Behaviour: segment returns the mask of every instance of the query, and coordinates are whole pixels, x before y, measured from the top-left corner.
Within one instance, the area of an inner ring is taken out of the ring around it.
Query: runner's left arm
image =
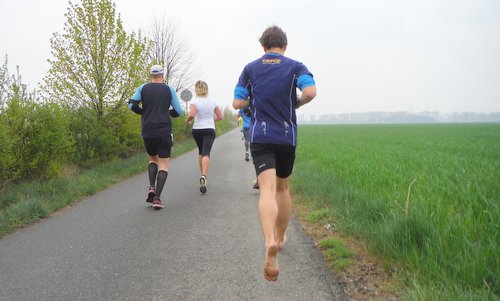
[[[299,63],[297,67],[297,86],[302,93],[298,98],[296,104],[296,109],[303,105],[306,104],[316,97],[316,89],[315,82],[313,76],[303,64]]]
[[[224,117],[221,110],[219,106],[216,106],[214,110],[216,117],[214,120],[217,122],[218,121],[224,120],[223,119]]]

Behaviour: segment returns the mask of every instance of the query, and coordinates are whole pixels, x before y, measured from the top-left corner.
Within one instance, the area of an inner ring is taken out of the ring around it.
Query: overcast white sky
[[[350,112],[385,111],[422,111],[459,112],[463,111],[484,112],[500,112],[500,0],[311,0],[307,1],[283,0],[222,1],[218,0],[157,0],[153,1],[115,0],[117,9],[128,32],[149,29],[153,18],[174,19],[202,69],[203,78],[209,85],[211,95],[222,107],[231,105],[234,86],[244,65],[263,54],[257,38],[268,25],[276,24],[282,27],[288,35],[289,46],[286,55],[304,63],[314,75],[319,95],[312,103],[301,108],[299,114],[330,114]],[[8,55],[10,73],[18,64],[25,82],[33,88],[41,81],[50,66],[46,61],[50,56],[50,38],[54,32],[62,32],[65,21],[64,14],[68,6],[67,0],[0,0],[0,56]]]

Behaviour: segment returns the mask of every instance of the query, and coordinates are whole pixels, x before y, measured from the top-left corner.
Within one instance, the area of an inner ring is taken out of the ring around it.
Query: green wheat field
[[[405,285],[404,297],[411,300],[500,300],[500,124],[435,124],[431,125],[303,125],[299,127],[299,141],[292,183],[297,202],[306,204],[314,209],[328,208],[330,218],[342,230],[362,238],[373,252],[396,266]]]

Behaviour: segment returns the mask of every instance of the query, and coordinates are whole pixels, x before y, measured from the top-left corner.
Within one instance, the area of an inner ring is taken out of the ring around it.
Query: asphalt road
[[[235,130],[216,139],[212,152],[207,195],[200,195],[198,184],[197,152],[192,151],[171,161],[168,179],[163,195],[167,199],[165,209],[155,211],[144,202],[148,182],[146,172],[128,179],[40,222],[0,239],[0,300],[203,300],[347,300],[342,291],[336,284],[335,277],[326,267],[319,252],[303,232],[297,221],[293,218],[287,232],[288,242],[280,254],[280,275],[278,281],[270,283],[263,278],[264,245],[257,212],[258,191],[251,189],[254,172],[251,162],[244,162],[244,149],[239,130]]]

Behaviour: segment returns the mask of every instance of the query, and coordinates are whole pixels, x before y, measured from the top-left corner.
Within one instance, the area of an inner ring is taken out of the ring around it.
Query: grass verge
[[[328,238],[322,241],[318,244],[324,251],[325,256],[328,261],[330,261],[330,267],[336,270],[342,270],[346,268],[349,264],[349,260],[357,254],[350,248],[341,240],[336,239],[332,238]]]
[[[37,181],[12,185],[0,194],[0,237],[13,232],[23,226],[48,216],[53,212],[95,193],[128,177],[146,171],[147,158],[143,152],[132,157],[103,164],[67,177],[58,177],[43,181]],[[176,143],[172,150],[172,158],[195,148],[194,140],[190,139],[182,143]]]
[[[328,208],[314,209],[303,201],[304,196],[294,195],[295,204],[294,211],[306,233],[314,240],[315,244],[320,250],[327,265],[335,272],[337,280],[342,286],[349,299],[355,301],[394,301],[399,299],[399,294],[401,290],[401,285],[395,277],[393,267],[387,265],[369,253],[364,243],[358,238],[351,235],[347,235],[339,229],[334,217],[332,209]]]

